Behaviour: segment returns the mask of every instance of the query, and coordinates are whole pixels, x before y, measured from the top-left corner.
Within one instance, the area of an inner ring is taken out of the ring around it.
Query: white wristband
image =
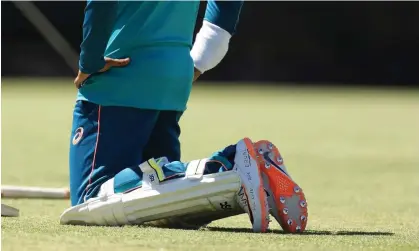
[[[199,70],[202,73],[211,69],[218,65],[227,53],[231,34],[219,27],[205,20],[199,32],[196,37],[195,42],[192,49],[190,53],[192,58],[194,62],[195,68]]]

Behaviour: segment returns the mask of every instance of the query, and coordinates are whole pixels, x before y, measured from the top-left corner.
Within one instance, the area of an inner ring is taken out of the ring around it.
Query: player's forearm
[[[230,39],[235,32],[241,10],[243,3],[242,1],[208,1],[203,25],[198,33],[193,47],[191,53],[196,68],[202,73],[211,69],[218,65],[227,53]]]
[[[104,2],[98,1],[88,1],[86,6],[83,27],[83,41],[81,45],[81,49],[79,65],[80,70],[84,73],[91,74],[97,72],[105,66],[104,55],[109,38],[111,34],[116,17],[116,9],[117,1],[108,1]]]

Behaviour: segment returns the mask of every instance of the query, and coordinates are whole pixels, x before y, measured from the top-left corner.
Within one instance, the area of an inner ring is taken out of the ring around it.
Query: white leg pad
[[[235,201],[236,195],[241,186],[240,177],[235,171],[203,175],[206,160],[202,160],[189,163],[186,177],[160,182],[156,179],[151,180],[146,178],[143,180],[144,186],[136,190],[127,193],[111,194],[102,193],[100,197],[90,199],[84,203],[67,209],[61,216],[60,221],[61,224],[85,225],[98,225],[105,226],[139,224],[146,222],[173,217],[188,215],[192,213],[225,210],[225,202],[231,203]],[[153,173],[153,170],[141,167],[144,173],[143,177]]]

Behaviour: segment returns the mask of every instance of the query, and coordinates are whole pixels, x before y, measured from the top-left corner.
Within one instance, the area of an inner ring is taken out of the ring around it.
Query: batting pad
[[[241,186],[240,178],[235,171],[231,171],[213,174],[203,175],[206,159],[193,161],[188,166],[185,177],[161,182],[158,177],[158,171],[155,166],[150,165],[150,160],[140,165],[140,167],[143,172],[143,183],[142,187],[130,192],[106,195],[91,199],[82,204],[69,208],[61,215],[60,224],[81,225],[89,225],[110,226],[140,224],[151,221],[194,214],[201,212],[221,211],[226,209],[226,205],[235,201],[236,195]]]

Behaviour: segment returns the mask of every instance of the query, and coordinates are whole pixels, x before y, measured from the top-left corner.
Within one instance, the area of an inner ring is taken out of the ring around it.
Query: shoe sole
[[[237,150],[235,159],[235,163],[243,163],[243,166],[237,170],[241,178],[243,187],[245,188],[246,196],[248,200],[248,205],[250,214],[249,216],[252,222],[254,232],[266,232],[269,227],[269,208],[266,193],[263,186],[262,174],[258,164],[252,141],[248,138],[245,138],[237,143]]]
[[[269,194],[268,200],[272,200],[276,205],[270,205],[272,214],[285,232],[294,233],[302,232],[306,229],[308,213],[306,199],[303,191],[291,178],[286,172],[282,157],[277,147],[269,141],[265,140],[261,140],[254,144],[254,151],[258,160],[258,164],[263,176],[265,188]]]

